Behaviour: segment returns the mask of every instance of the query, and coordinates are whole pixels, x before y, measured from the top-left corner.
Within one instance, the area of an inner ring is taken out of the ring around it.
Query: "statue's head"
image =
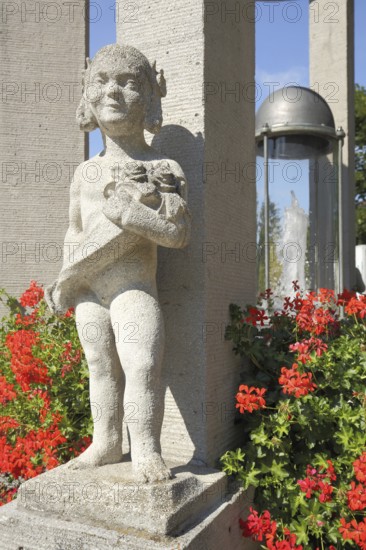
[[[102,132],[115,134],[122,133],[127,133],[133,128],[140,127],[154,134],[159,131],[162,123],[161,97],[165,96],[166,90],[163,72],[157,73],[155,69],[155,64],[152,66],[144,55],[134,47],[125,45],[113,44],[104,47],[98,51],[92,61],[87,60],[87,67],[84,74],[83,83],[83,95],[77,111],[77,120],[81,129],[88,132],[100,127]]]

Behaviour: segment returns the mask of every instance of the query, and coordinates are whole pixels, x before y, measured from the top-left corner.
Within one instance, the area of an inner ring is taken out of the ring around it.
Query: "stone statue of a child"
[[[93,443],[82,455],[69,463],[69,468],[84,468],[120,462],[122,458],[122,415],[123,403],[134,403],[136,408],[135,422],[129,422],[132,465],[140,481],[149,482],[168,479],[171,475],[161,456],[160,437],[164,403],[160,377],[164,348],[164,324],[156,287],[157,245],[181,249],[188,244],[190,229],[190,218],[186,203],[187,186],[183,172],[177,162],[165,158],[145,142],[144,130],[157,133],[162,125],[161,98],[165,93],[165,80],[138,50],[130,46],[110,45],[101,49],[87,67],[84,78],[83,96],[76,116],[82,130],[91,131],[99,126],[106,145],[102,153],[83,163],[76,169],[70,192],[70,223],[65,239],[63,267],[57,281],[45,291],[48,302],[55,313],[63,313],[71,306],[75,306],[77,327],[90,371],[90,398],[95,417]]]

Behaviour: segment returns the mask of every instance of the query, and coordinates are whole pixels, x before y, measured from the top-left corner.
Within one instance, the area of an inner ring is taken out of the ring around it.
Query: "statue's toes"
[[[134,468],[138,482],[143,483],[152,483],[160,481],[166,481],[173,478],[172,474],[170,470],[165,464],[162,458],[158,453],[154,453],[153,455],[144,457]]]

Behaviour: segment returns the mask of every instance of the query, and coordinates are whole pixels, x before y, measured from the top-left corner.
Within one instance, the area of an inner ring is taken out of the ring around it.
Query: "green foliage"
[[[340,518],[362,520],[366,511],[366,485],[364,489],[365,506],[356,510],[349,505],[351,481],[355,481],[354,463],[366,449],[366,326],[364,319],[366,312],[366,299],[362,302],[353,297],[346,307],[346,316],[338,320],[336,299],[325,300],[324,295],[305,297],[298,293],[293,300],[287,299],[287,306],[280,312],[265,313],[270,317],[261,323],[255,321],[258,309],[248,306],[243,309],[235,305],[230,306],[231,322],[227,329],[226,338],[232,341],[234,352],[247,360],[241,388],[246,397],[253,396],[253,386],[266,389],[266,405],[241,415],[243,430],[243,443],[240,449],[226,452],[222,459],[223,469],[229,475],[234,475],[242,481],[244,488],[255,487],[254,507],[262,513],[267,509],[283,536],[287,527],[296,537],[296,543],[305,549],[326,548],[333,544],[338,548],[354,548],[339,532]],[[306,494],[298,482],[311,478],[309,467],[330,487],[328,496],[318,487]],[[295,387],[280,378],[282,368],[294,374],[291,380]],[[307,389],[301,392],[300,373],[309,376]],[[336,479],[330,479],[329,464],[334,468]],[[306,353],[295,345],[305,345]],[[310,380],[317,386],[311,389]]]

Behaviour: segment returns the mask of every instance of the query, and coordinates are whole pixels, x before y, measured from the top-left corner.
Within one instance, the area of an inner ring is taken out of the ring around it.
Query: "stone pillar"
[[[346,288],[352,288],[355,283],[355,230],[354,207],[354,72],[354,0],[338,0],[331,2],[324,0],[310,0],[309,8],[310,12],[310,87],[324,97],[332,110],[337,127],[342,126],[346,133],[346,137],[343,149],[343,179],[344,235],[344,268],[345,278],[344,283]]]
[[[209,465],[217,465],[217,460],[224,451],[236,445],[241,429],[234,425],[235,394],[239,383],[239,361],[233,357],[232,344],[224,341],[224,331],[230,303],[247,304],[255,299],[255,253],[256,231],[254,124],[254,4],[251,0],[199,1],[138,0],[134,3],[135,11],[128,16],[120,9],[117,27],[117,41],[135,46],[157,63],[157,70],[164,69],[168,92],[163,102],[164,127],[152,142],[153,146],[180,163],[189,182],[189,204],[193,222],[191,244],[183,251],[159,249],[159,296],[164,308],[167,337],[167,345],[164,371],[167,389],[162,439],[163,457],[182,463],[192,461]]]
[[[88,45],[88,24],[85,15],[86,2],[59,2],[3,2],[0,9],[0,56],[2,71],[2,100],[0,104],[0,146],[1,180],[0,194],[1,212],[0,223],[1,245],[1,274],[0,285],[10,293],[17,295],[27,288],[30,280],[34,279],[41,283],[50,283],[59,274],[63,240],[68,222],[69,187],[74,168],[83,161],[87,152],[85,136],[78,128],[75,122],[75,113],[81,92],[81,72],[85,65]]]

